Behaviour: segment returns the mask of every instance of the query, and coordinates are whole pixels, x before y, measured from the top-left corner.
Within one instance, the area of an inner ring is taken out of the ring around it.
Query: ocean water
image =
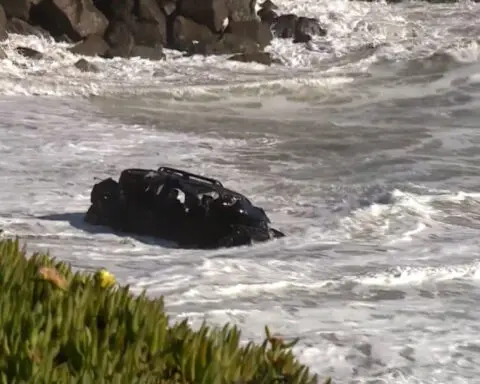
[[[72,64],[80,58],[67,52],[68,45],[32,37],[12,36],[0,45],[10,57],[0,61],[0,225],[7,235],[20,235],[32,249],[50,250],[52,254],[86,271],[105,266],[137,292],[145,288],[150,296],[165,295],[166,306],[173,319],[189,318],[194,325],[206,320],[215,325],[233,321],[241,327],[244,339],[261,340],[264,323],[285,337],[301,337],[295,353],[322,377],[331,375],[337,383],[480,383],[480,192],[480,123],[479,4],[464,1],[448,5],[413,2],[395,5],[334,0],[276,1],[282,11],[319,17],[330,33],[303,46],[275,39],[268,49],[283,63],[271,67],[227,61],[225,56],[184,58],[177,52],[167,52],[167,61],[89,59],[99,67],[99,73],[81,73]],[[181,250],[144,238],[117,235],[83,225],[81,216],[88,210],[90,189],[96,180],[110,176],[116,178],[127,167],[156,167],[164,164],[216,177],[266,209],[276,227],[287,233],[287,238],[251,247],[211,251]],[[13,52],[21,44],[45,53],[42,60],[25,59]]]

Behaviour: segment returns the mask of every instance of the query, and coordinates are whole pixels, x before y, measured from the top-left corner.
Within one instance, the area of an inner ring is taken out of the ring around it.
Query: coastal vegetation
[[[286,342],[279,337],[273,336],[267,325],[265,339],[260,343],[242,343],[240,329],[230,324],[218,328],[204,324],[195,331],[187,321],[173,322],[165,312],[163,298],[149,298],[145,291],[138,295],[133,294],[127,286],[120,286],[108,271],[100,270],[95,273],[74,272],[69,264],[58,260],[46,253],[27,254],[26,247],[21,245],[18,239],[0,239],[0,382],[5,384],[22,383],[201,383],[209,384],[232,383],[284,383],[307,384],[320,382],[318,377],[296,359],[291,349],[297,341]]]

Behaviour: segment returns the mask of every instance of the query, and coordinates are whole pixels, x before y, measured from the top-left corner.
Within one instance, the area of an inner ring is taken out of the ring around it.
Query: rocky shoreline
[[[0,41],[5,40],[9,33],[50,37],[58,41],[72,43],[71,52],[85,56],[98,56],[104,58],[125,57],[139,57],[152,60],[161,60],[165,58],[163,48],[178,50],[187,55],[230,55],[228,59],[246,62],[258,62],[269,66],[275,61],[265,49],[274,38],[292,39],[294,43],[307,43],[314,36],[325,36],[327,32],[317,19],[293,14],[279,14],[277,6],[270,0],[257,5],[255,0],[65,0],[0,0]],[[43,57],[41,53],[26,47],[17,47],[17,52],[34,59]],[[96,70],[87,60],[83,59],[75,64],[80,70]],[[0,50],[0,58],[6,58],[5,53]]]

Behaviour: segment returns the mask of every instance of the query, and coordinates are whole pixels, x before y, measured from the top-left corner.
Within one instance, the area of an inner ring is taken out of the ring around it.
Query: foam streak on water
[[[277,1],[282,11],[317,17],[329,28],[328,36],[303,46],[275,39],[269,49],[284,65],[271,67],[226,61],[226,57],[185,57],[169,51],[165,61],[88,58],[100,68],[99,73],[81,73],[72,64],[80,58],[67,52],[68,45],[35,38],[13,35],[1,45],[10,58],[0,61],[0,225],[7,235],[19,235],[34,248],[44,249],[82,269],[106,267],[137,292],[146,289],[150,295],[164,295],[172,318],[189,317],[193,323],[234,321],[242,327],[244,338],[261,338],[265,322],[284,337],[301,337],[296,352],[314,371],[343,383],[474,383],[479,375],[480,271],[479,243],[480,217],[480,167],[478,25],[479,5],[469,2],[441,5],[410,2],[400,5],[345,1]],[[117,177],[124,167],[153,167],[169,165],[216,177],[229,187],[240,190],[266,209],[274,224],[289,235],[284,239],[250,247],[212,251],[180,250],[150,238],[117,235],[105,229],[86,226],[81,219],[89,204],[90,189],[97,178]],[[13,51],[20,44],[42,51],[45,58],[35,61],[23,58]]]

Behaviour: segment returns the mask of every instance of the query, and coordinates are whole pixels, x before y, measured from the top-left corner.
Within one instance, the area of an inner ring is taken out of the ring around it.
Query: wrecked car
[[[270,220],[263,209],[254,205],[247,197],[222,185],[218,180],[169,167],[161,167],[156,170],[131,168],[122,171],[118,182],[110,177],[94,185],[91,191],[91,205],[85,216],[85,221],[90,224],[107,226],[116,231],[157,237],[174,242],[181,247],[207,249],[247,245],[285,236],[281,231],[270,227]]]

